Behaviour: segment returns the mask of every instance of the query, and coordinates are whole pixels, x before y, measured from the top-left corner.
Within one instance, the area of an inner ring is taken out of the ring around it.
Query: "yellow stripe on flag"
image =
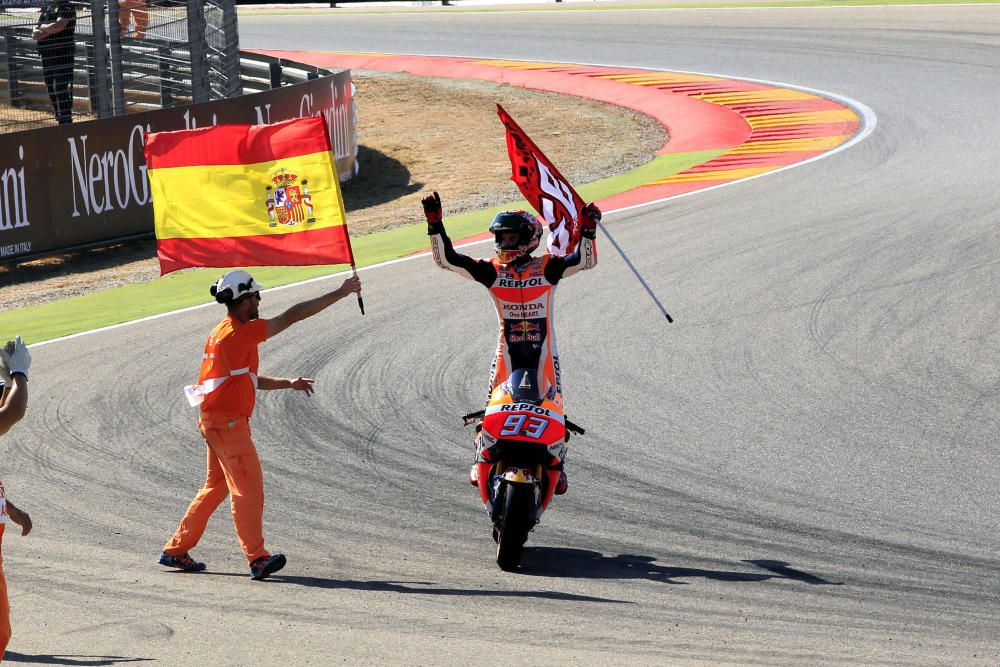
[[[267,162],[241,165],[190,166],[149,170],[157,239],[204,238],[279,235],[344,225],[346,221],[338,183],[328,151]]]

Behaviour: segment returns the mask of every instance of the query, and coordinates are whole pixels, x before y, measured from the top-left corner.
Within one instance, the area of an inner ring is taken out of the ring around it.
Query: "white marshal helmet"
[[[244,296],[254,293],[259,293],[263,286],[256,282],[252,275],[243,270],[233,270],[223,275],[210,289],[210,293],[219,303],[228,304],[236,301]]]

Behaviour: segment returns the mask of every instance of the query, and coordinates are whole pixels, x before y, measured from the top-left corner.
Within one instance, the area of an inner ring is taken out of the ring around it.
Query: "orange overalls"
[[[120,0],[119,5],[119,20],[120,34],[123,38],[128,31],[130,23],[130,16],[134,23],[133,37],[142,38],[148,25],[148,15],[147,0]]]
[[[264,501],[262,468],[251,435],[249,420],[254,408],[259,360],[257,346],[267,338],[267,320],[257,319],[244,323],[230,315],[217,325],[208,338],[197,385],[184,388],[190,403],[201,407],[199,426],[207,444],[207,466],[206,481],[191,503],[176,532],[163,549],[168,555],[179,556],[193,548],[201,538],[211,515],[227,495],[231,495],[231,512],[240,544],[249,563],[263,556],[271,556],[264,547],[262,522]]]
[[[2,660],[5,650],[11,638],[12,633],[10,621],[10,610],[6,582],[3,570],[3,561],[2,554],[0,554],[0,660]],[[4,530],[9,519],[6,508],[6,498],[5,489],[2,482],[0,482],[0,550],[2,550],[2,541]]]

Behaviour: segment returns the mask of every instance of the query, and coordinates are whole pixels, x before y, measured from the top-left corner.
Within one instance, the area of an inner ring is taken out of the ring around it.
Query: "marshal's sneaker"
[[[202,571],[206,569],[205,563],[196,561],[187,553],[177,556],[172,556],[162,551],[159,560],[159,564],[168,567],[176,568],[185,571]]]
[[[286,557],[281,554],[275,554],[270,556],[263,556],[255,560],[250,564],[251,580],[261,580],[282,569],[286,564]]]

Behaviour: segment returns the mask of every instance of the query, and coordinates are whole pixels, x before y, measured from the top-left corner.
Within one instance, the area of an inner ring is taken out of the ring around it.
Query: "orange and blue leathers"
[[[532,369],[537,371],[540,391],[543,396],[551,392],[562,393],[553,314],[553,300],[556,287],[561,280],[582,270],[593,268],[597,262],[595,239],[584,236],[575,252],[564,256],[547,254],[537,257],[525,255],[509,264],[501,263],[499,259],[479,260],[457,253],[440,223],[429,226],[429,232],[433,259],[438,266],[486,286],[489,290],[498,314],[499,329],[498,346],[491,370],[488,394],[516,369]]]

